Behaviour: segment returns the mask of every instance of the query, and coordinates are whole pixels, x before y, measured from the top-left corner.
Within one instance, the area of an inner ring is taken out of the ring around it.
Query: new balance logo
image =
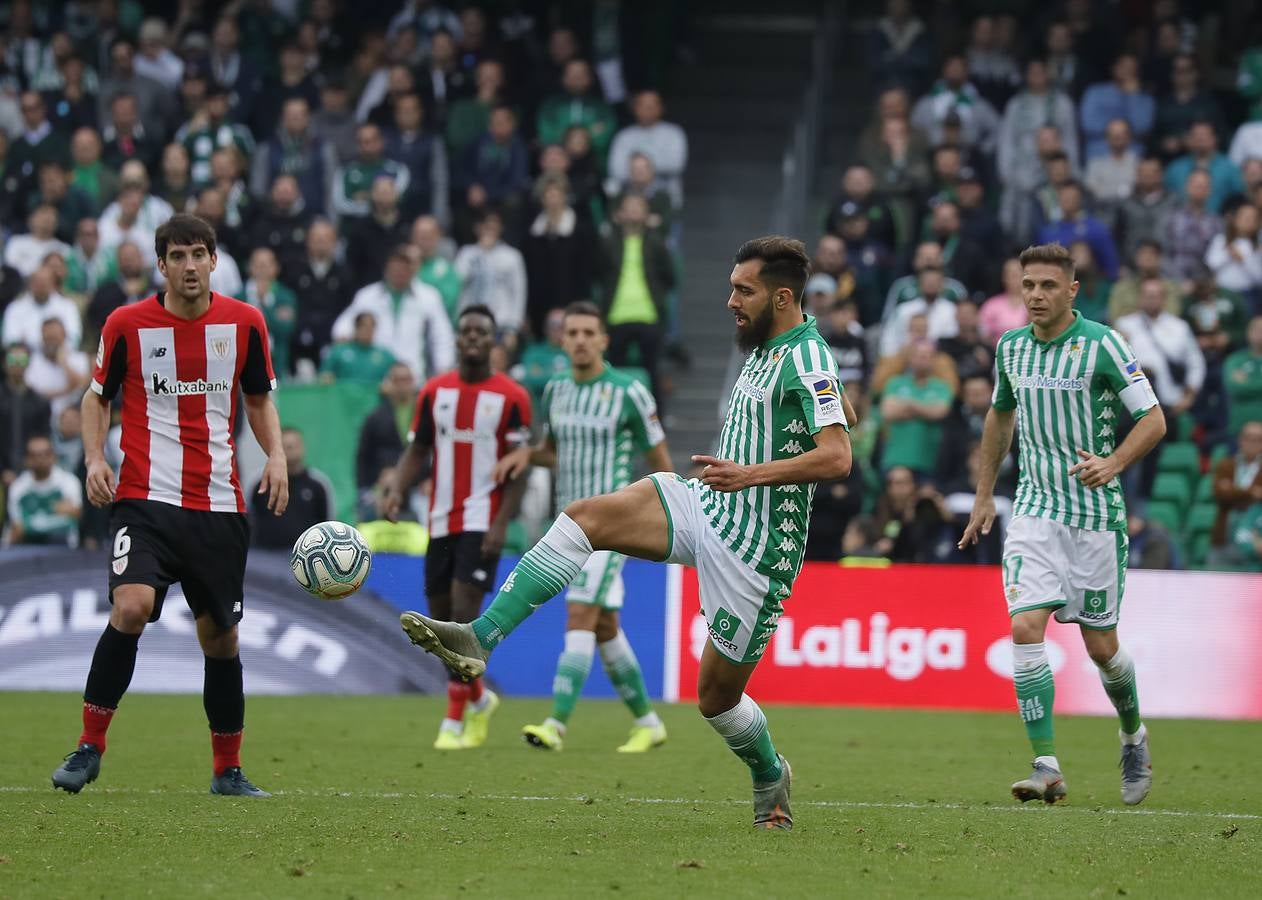
[[[167,350],[166,346],[154,346],[149,353],[149,359],[166,357]]]
[[[232,611],[234,614],[242,612],[242,601],[236,601],[233,605],[233,609]]]
[[[776,508],[775,512],[786,513],[794,513],[798,512],[799,508],[795,500],[786,499]]]
[[[1028,723],[1040,720],[1044,718],[1045,712],[1041,699],[1037,697],[1033,697],[1025,700],[1019,700],[1018,703],[1019,712],[1023,720]]]
[[[781,453],[800,454],[804,452],[804,449],[798,440],[790,440],[778,450]]]
[[[776,571],[791,571],[793,567],[792,563],[786,558],[782,558],[770,568]]]
[[[787,433],[800,435],[808,433],[808,428],[802,420],[794,419],[783,427],[783,431]]]
[[[777,546],[777,549],[782,552],[793,552],[797,550],[797,544],[791,539],[785,536]]]

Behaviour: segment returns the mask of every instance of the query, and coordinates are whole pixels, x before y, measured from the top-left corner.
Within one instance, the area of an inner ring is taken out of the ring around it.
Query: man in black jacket
[[[272,249],[283,271],[290,271],[301,265],[306,252],[306,235],[313,218],[300,192],[297,179],[290,174],[281,174],[275,179],[270,188],[269,201],[256,217],[251,236],[250,247],[255,248],[262,246]]]
[[[345,258],[356,289],[380,280],[388,258],[394,248],[409,241],[411,222],[404,219],[400,209],[397,188],[392,178],[380,176],[374,180],[370,190],[370,212],[366,217],[343,219],[343,229],[347,240]]]
[[[338,237],[333,227],[326,219],[317,219],[309,226],[306,237],[306,257],[287,271],[282,278],[283,283],[293,288],[298,298],[297,319],[291,352],[293,360],[308,359],[319,368],[321,350],[330,342],[333,322],[351,301],[354,289],[349,271],[333,257]]]
[[[335,508],[333,488],[327,476],[318,470],[307,467],[305,456],[305,444],[301,430],[290,427],[282,430],[282,445],[286,458],[289,488],[289,504],[281,515],[275,515],[268,508],[268,494],[258,492],[257,486],[251,490],[252,544],[264,549],[289,550],[300,535],[310,526],[333,518]]]
[[[4,349],[4,379],[0,383],[0,452],[0,489],[5,489],[23,469],[27,439],[37,436],[49,436],[51,428],[51,412],[49,403],[26,385],[25,376],[31,353],[25,345],[15,342]]]
[[[356,483],[360,491],[373,489],[383,469],[394,465],[401,455],[417,398],[418,388],[410,368],[405,363],[395,363],[388,371],[381,385],[382,400],[366,419],[361,427],[356,457]]]

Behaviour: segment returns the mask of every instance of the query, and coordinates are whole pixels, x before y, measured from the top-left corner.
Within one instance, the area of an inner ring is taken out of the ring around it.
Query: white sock
[[[662,725],[660,718],[655,711],[651,712],[634,720],[635,725],[641,727],[650,727],[655,728]]]
[[[467,701],[467,708],[476,712],[480,712],[484,710],[489,703],[488,689],[484,687],[483,692],[479,699],[475,701],[471,699]]]
[[[565,724],[549,716],[544,723],[545,726],[552,726],[560,734],[564,736],[566,729]]]
[[[1127,734],[1119,728],[1119,737],[1123,745],[1138,745],[1146,738],[1147,734],[1146,724],[1141,723],[1138,731],[1131,735]]]
[[[563,652],[576,654],[584,656],[590,660],[594,655],[597,646],[595,632],[585,630],[575,629],[565,631]]]
[[[440,731],[447,731],[459,735],[463,733],[463,722],[447,718],[444,718],[440,725]]]
[[[1035,758],[1035,764],[1039,764],[1041,763],[1059,772],[1061,771],[1057,758],[1053,755],[1049,756],[1040,756]]]

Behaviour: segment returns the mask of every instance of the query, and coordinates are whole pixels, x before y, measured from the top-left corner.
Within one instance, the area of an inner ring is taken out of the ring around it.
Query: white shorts
[[[576,578],[570,582],[566,595],[566,602],[592,605],[611,610],[618,610],[623,606],[624,588],[621,572],[626,556],[613,551],[594,551]]]
[[[1128,557],[1128,537],[1124,531],[1094,531],[1072,527],[1044,517],[1016,516],[1009,525],[1003,551],[1003,580],[1009,615],[1033,609],[1053,608],[1058,622],[1076,622],[1085,627],[1101,630],[1114,629],[1118,623]]]
[[[687,480],[672,473],[658,473],[648,476],[656,487],[667,516],[669,553],[666,561],[694,567],[697,571],[702,612],[707,622],[710,641],[723,656],[736,663],[757,662],[763,655],[781,614],[783,601],[790,594],[791,582],[761,574],[731,551],[710,524],[699,497],[701,483],[696,479]]]

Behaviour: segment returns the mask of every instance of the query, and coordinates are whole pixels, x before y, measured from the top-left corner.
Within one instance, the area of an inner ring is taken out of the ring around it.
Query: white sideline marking
[[[274,791],[276,797],[312,798],[333,797],[352,799],[476,800],[504,802],[589,803],[643,805],[705,805],[712,806],[747,805],[749,801],[734,799],[701,799],[627,796],[593,797],[586,795],[561,796],[551,795],[483,794],[358,791],[345,792],[295,789]],[[829,809],[920,810],[945,810],[1037,814],[1045,805],[993,805],[946,803],[859,801],[794,800],[794,806]],[[1059,805],[1053,815],[1073,813],[1081,814],[1243,820],[1262,820],[1262,814],[1155,809],[1074,807]],[[171,794],[208,795],[206,791],[121,788],[89,788],[89,792],[118,795],[160,795]],[[56,793],[51,788],[26,785],[0,786],[0,794]]]

